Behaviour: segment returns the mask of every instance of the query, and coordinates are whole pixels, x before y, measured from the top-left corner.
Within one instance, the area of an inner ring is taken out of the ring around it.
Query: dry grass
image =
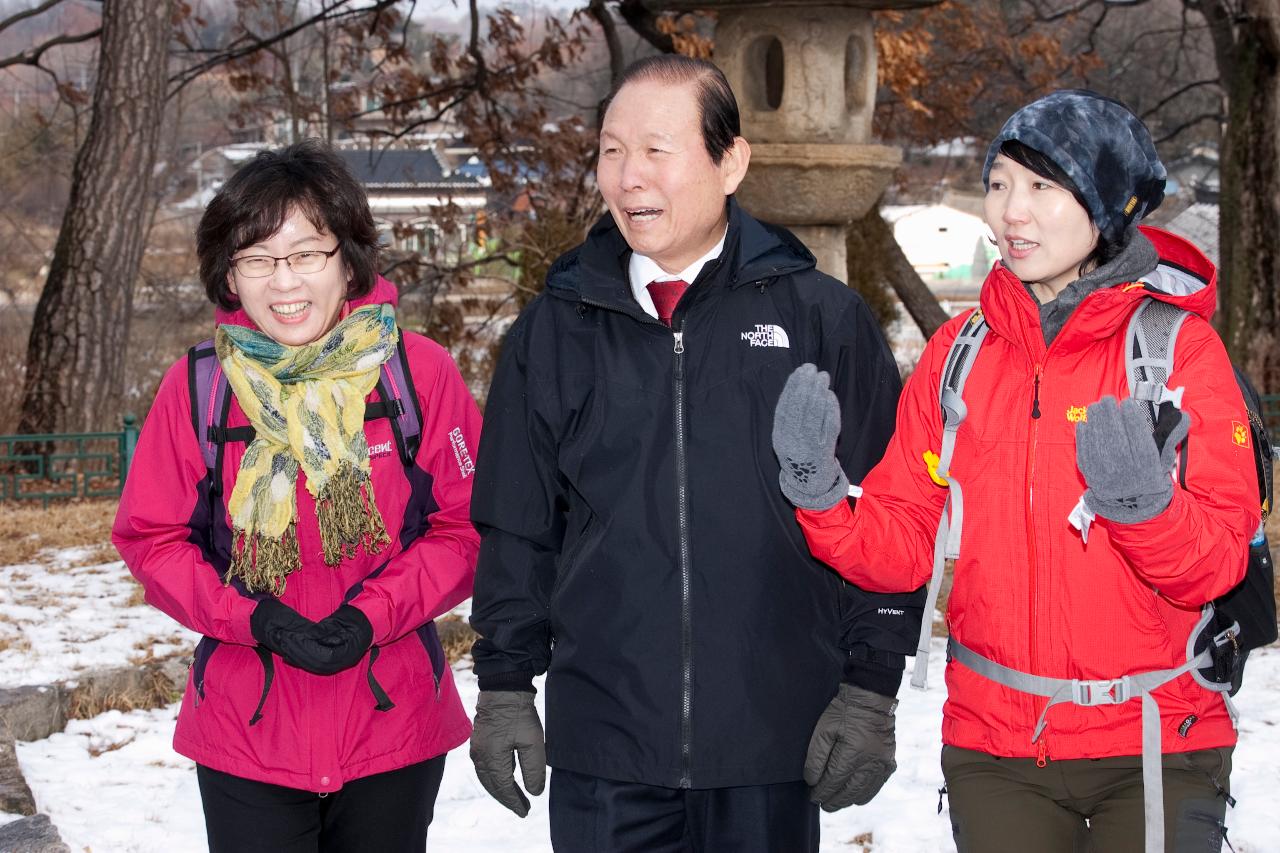
[[[436,626],[447,661],[451,665],[470,654],[472,645],[477,636],[469,624],[456,614],[451,614],[437,619]]]
[[[137,734],[133,733],[122,741],[116,742],[111,742],[104,745],[91,745],[88,749],[88,754],[93,758],[97,758],[104,754],[122,749],[135,741]]]
[[[19,652],[27,652],[31,650],[31,643],[24,633],[16,636],[0,636],[0,652],[11,650]]]
[[[127,711],[156,709],[171,704],[181,698],[181,688],[168,679],[158,667],[148,666],[136,670],[136,677],[131,677],[124,683],[104,684],[100,682],[90,682],[72,690],[68,703],[68,718],[73,719],[89,719],[111,710]]]
[[[146,605],[145,594],[145,589],[131,576],[128,580],[130,585],[130,594],[124,605],[126,607],[140,607]]]
[[[53,503],[46,509],[34,503],[4,502],[0,518],[0,566],[29,562],[44,548],[92,547],[92,561],[82,562],[82,566],[119,559],[109,542],[111,526],[118,501],[114,498]]]

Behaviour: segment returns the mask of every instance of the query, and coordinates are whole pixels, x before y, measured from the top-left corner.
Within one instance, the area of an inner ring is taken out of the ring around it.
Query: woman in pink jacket
[[[113,530],[113,541],[153,605],[201,635],[177,722],[174,749],[195,761],[212,851],[422,851],[448,751],[466,741],[470,729],[432,621],[471,595],[478,539],[467,518],[479,413],[450,356],[437,344],[395,326],[396,289],[377,275],[378,236],[363,190],[334,154],[319,143],[307,142],[260,155],[238,171],[210,203],[197,229],[201,279],[218,310],[215,337],[168,370],[144,426]]]
[[[981,308],[946,323],[930,340],[900,399],[895,433],[882,460],[861,483],[855,508],[845,499],[850,487],[835,461],[840,411],[823,375],[811,365],[796,369],[779,400],[773,438],[782,465],[781,482],[814,555],[866,590],[888,592],[918,589],[947,557],[955,560],[946,617],[950,635],[942,760],[954,838],[961,853],[1112,851],[1219,850],[1236,734],[1224,697],[1188,667],[1188,642],[1200,632],[1201,607],[1239,583],[1260,515],[1246,410],[1223,345],[1208,321],[1215,306],[1215,270],[1199,250],[1174,235],[1136,224],[1162,201],[1165,175],[1145,125],[1122,104],[1086,91],[1057,91],[1017,111],[991,145],[984,168],[985,214],[1001,256],[981,288]],[[1179,318],[1172,370],[1163,379],[1155,428],[1129,386],[1127,330],[1138,309]],[[959,395],[961,372],[948,357],[956,341],[978,351]]]

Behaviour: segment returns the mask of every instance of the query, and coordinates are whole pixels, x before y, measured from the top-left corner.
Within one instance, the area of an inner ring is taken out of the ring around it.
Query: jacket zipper
[[[691,789],[692,715],[692,667],[691,585],[687,474],[687,452],[685,436],[684,342],[682,328],[674,331],[673,409],[674,413],[679,554],[681,577],[681,645],[682,667],[681,742],[681,775],[679,787]]]
[[[676,490],[678,517],[678,539],[681,581],[681,773],[679,788],[692,788],[691,770],[692,760],[692,677],[691,568],[689,533],[687,454],[684,423],[684,355],[683,328],[673,328],[673,408],[676,462]],[[581,297],[580,303],[603,309],[617,311],[616,307]],[[639,318],[642,322],[666,327],[659,320],[646,314]]]
[[[1036,451],[1040,415],[1039,394],[1043,365],[1037,362],[1033,366],[1033,400],[1030,429],[1027,448],[1026,519],[1028,543],[1029,593],[1028,649],[1032,671],[1036,671],[1038,655],[1036,648],[1037,604],[1037,554],[1034,515],[1034,493]],[[1048,746],[1043,732],[1038,746],[1037,765],[1043,768]]]

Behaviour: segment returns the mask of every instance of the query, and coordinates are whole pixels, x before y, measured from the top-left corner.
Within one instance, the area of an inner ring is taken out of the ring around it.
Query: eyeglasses
[[[282,257],[259,255],[246,256],[230,259],[232,265],[237,273],[248,278],[267,277],[274,273],[278,261],[285,261],[292,272],[305,274],[319,272],[325,269],[328,260],[339,251],[340,246],[328,251],[316,250],[301,251]]]

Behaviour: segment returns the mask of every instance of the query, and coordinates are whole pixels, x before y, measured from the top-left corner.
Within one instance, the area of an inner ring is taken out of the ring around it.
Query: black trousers
[[[1144,794],[1140,756],[1049,761],[1045,767],[1037,767],[1034,758],[1000,758],[984,753],[944,745],[942,757],[954,837],[959,853],[1124,853],[1143,850],[1145,834]],[[1171,853],[1208,853],[1221,850],[1225,830],[1223,824],[1230,778],[1232,747],[1162,755],[1166,852]]]
[[[412,853],[422,853],[426,847],[427,833],[443,774],[445,755],[424,762],[347,782],[341,789],[322,797],[317,793],[245,779],[198,765],[197,772],[211,853]]]
[[[549,805],[551,840],[556,853],[807,853],[818,853],[819,821],[818,807],[809,801],[809,788],[801,781],[780,784],[710,789],[677,789],[614,781],[552,768]]]

